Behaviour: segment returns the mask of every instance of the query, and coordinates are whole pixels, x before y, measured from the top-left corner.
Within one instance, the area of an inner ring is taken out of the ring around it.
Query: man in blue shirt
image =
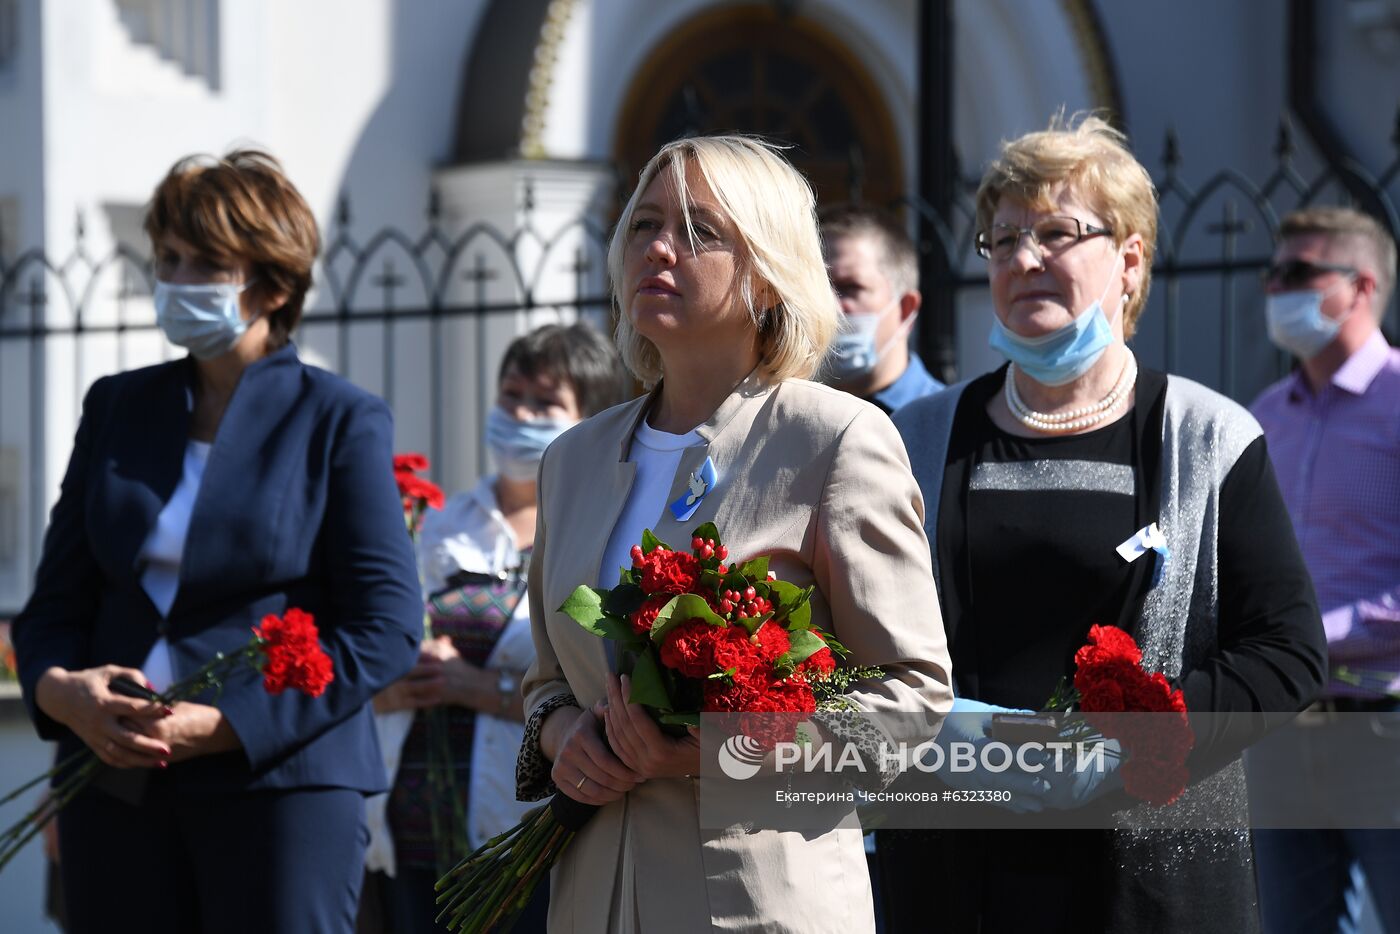
[[[908,342],[921,302],[916,249],[902,226],[886,212],[868,205],[847,205],[825,212],[821,218],[823,246],[829,274],[844,313],[843,326],[823,367],[824,376],[831,385],[865,399],[889,413],[915,399],[942,390],[944,385],[931,376],[919,357],[909,350]]]

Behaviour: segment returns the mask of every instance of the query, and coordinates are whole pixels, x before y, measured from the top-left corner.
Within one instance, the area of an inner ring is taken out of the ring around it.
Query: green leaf
[[[775,615],[778,619],[786,621],[786,628],[793,630],[803,630],[809,628],[811,619],[810,598],[815,588],[811,586],[800,588],[790,582],[777,580],[770,583],[770,598],[774,604]]]
[[[642,651],[636,655],[630,679],[629,703],[636,703],[662,711],[671,711],[673,706],[665,685],[661,670],[651,651]]]
[[[739,572],[747,578],[755,582],[766,582],[769,565],[769,556],[761,556],[746,562],[739,568]]]
[[[609,591],[603,600],[603,611],[609,615],[621,618],[627,618],[645,602],[646,595],[639,586],[631,583],[623,583]]]
[[[698,537],[706,541],[713,540],[717,549],[722,543],[719,531],[713,522],[706,522],[694,530],[691,534],[692,539]]]
[[[805,602],[789,612],[786,618],[787,627],[791,630],[806,630],[810,628],[811,618],[811,610],[810,603]]]
[[[596,636],[634,645],[640,641],[626,620],[613,618],[605,612],[602,605],[610,592],[579,585],[560,608],[561,612],[566,613],[587,631]]]
[[[662,713],[658,719],[662,724],[700,727],[700,713]]]
[[[844,658],[850,654],[848,649],[832,635],[827,632],[818,630],[821,636],[832,651],[836,655]]]
[[[732,679],[737,672],[737,667],[731,667],[723,671],[713,673],[705,677],[708,680],[713,680]]]
[[[770,611],[758,617],[746,618],[742,618],[738,620],[738,624],[744,627],[751,636],[766,622],[774,618],[774,613]]]
[[[790,641],[790,650],[777,659],[777,666],[782,667],[795,667],[827,645],[822,639],[808,630],[797,630],[789,633]]]
[[[604,617],[603,600],[607,592],[585,586],[580,585],[570,595],[559,609],[586,629],[592,631],[590,627],[600,619]]]
[[[713,612],[703,598],[693,594],[685,594],[674,598],[666,604],[658,614],[651,631],[651,638],[654,643],[659,645],[665,635],[676,626],[690,619],[699,618],[711,625],[723,627],[725,622]]]
[[[644,554],[649,554],[658,548],[670,550],[670,546],[660,540],[654,535],[650,529],[643,530],[641,546]]]

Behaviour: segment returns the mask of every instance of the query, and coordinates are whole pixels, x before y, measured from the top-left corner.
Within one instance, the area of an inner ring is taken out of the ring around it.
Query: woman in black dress
[[[1183,692],[1189,711],[1217,713],[1187,762],[1193,781],[1175,807],[1239,805],[1230,826],[1245,828],[1241,737],[1257,735],[1269,712],[1297,712],[1323,685],[1325,643],[1313,592],[1255,420],[1231,400],[1188,380],[1141,368],[1127,344],[1145,305],[1156,238],[1156,200],[1149,176],[1106,122],[1092,116],[1009,141],[983,178],[977,197],[978,250],[987,260],[994,313],[991,343],[1010,363],[896,413],[926,502],[926,521],[954,662],[956,693],[984,709],[1040,707],[1073,665],[1092,623],[1117,625],[1136,636],[1147,671],[1161,672]],[[967,831],[891,836],[878,843],[894,930],[912,929],[934,903],[952,931],[1250,931],[1259,928],[1250,839],[1246,828],[1206,831]],[[1107,770],[1101,780],[1051,777],[1041,803],[1050,810],[1094,806],[1115,812],[1134,805]],[[1162,548],[1124,557],[1118,547],[1155,523]],[[905,875],[919,865],[918,884]]]

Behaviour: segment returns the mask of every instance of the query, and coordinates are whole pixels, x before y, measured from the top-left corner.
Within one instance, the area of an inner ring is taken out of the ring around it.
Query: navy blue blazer
[[[181,475],[191,413],[194,361],[188,358],[99,379],[87,393],[69,466],[46,535],[33,594],[11,627],[24,695],[40,736],[59,740],[61,755],[80,741],[39,709],[33,700],[36,681],[51,665],[73,670],[109,663],[139,667],[159,635],[167,636],[176,679],[192,673],[219,651],[236,650],[263,616],[295,606],[314,614],[334,669],[334,681],[319,699],[288,691],[276,697],[264,692],[258,674],[245,668],[229,679],[217,703],[242,743],[243,751],[207,756],[171,767],[171,779],[190,789],[229,790],[323,786],[378,792],[387,787],[368,700],[413,666],[422,634],[422,607],[414,558],[392,472],[392,417],[385,402],[331,373],[303,364],[290,344],[246,368],[219,426],[193,509],[174,604],[163,618],[141,586],[140,550]]]

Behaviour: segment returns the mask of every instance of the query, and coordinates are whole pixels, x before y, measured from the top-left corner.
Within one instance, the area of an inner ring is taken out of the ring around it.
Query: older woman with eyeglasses
[[[1190,711],[1217,711],[1214,730],[1200,730],[1188,767],[1193,780],[1178,805],[1244,801],[1240,735],[1256,735],[1267,713],[1300,711],[1323,685],[1325,647],[1316,602],[1256,423],[1242,407],[1196,383],[1141,367],[1128,345],[1146,303],[1156,232],[1156,201],[1149,175],[1127,150],[1123,136],[1099,118],[1087,116],[1009,141],[986,172],[977,195],[978,251],[987,259],[993,309],[991,341],[1008,365],[902,409],[896,416],[927,505],[926,524],[954,661],[956,712],[994,713],[1041,706],[1065,675],[1091,624],[1113,624],[1133,634],[1143,649],[1143,665],[1182,689]],[[879,842],[888,916],[895,930],[913,930],[932,903],[946,909],[949,931],[1251,931],[1259,927],[1249,832],[1241,829],[1208,831],[1097,830],[903,835]],[[1090,775],[1048,771],[1040,802],[1049,811],[1096,807],[1107,814],[1131,807],[1115,767]],[[919,865],[917,886],[906,867]]]

